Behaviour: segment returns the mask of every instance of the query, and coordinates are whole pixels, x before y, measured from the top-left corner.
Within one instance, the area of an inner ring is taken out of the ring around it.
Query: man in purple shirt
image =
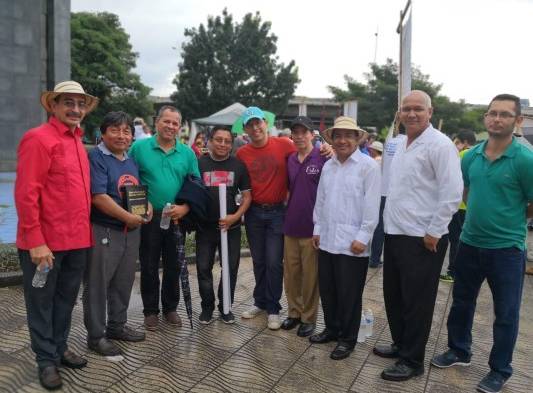
[[[318,271],[317,258],[317,252],[312,243],[313,227],[313,211],[315,203],[318,185],[322,168],[327,158],[321,156],[319,148],[313,148],[313,141],[314,137],[312,120],[302,115],[293,120],[291,127],[291,136],[298,150],[290,155],[287,162],[289,186],[289,198],[284,223],[284,279],[285,291],[288,303],[288,318],[282,323],[281,328],[285,330],[290,330],[300,324],[296,335],[303,337],[311,335],[314,331],[317,314],[319,294],[317,276]]]

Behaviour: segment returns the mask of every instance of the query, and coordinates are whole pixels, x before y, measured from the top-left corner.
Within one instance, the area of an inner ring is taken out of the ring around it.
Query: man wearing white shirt
[[[318,263],[319,289],[324,314],[325,330],[310,337],[310,342],[318,344],[338,340],[338,344],[330,356],[334,361],[348,357],[355,347],[361,316],[363,291],[368,267],[369,247],[371,238],[378,221],[380,198],[380,167],[370,156],[361,153],[357,146],[365,131],[359,128],[353,119],[346,117],[340,117],[335,120],[334,126],[323,133],[324,139],[333,145],[337,155],[324,165],[318,188],[313,215],[314,224],[313,241],[314,246],[319,249]]]
[[[458,152],[450,139],[430,125],[432,110],[430,97],[423,91],[412,91],[401,101],[400,120],[405,127],[407,140],[399,145],[391,165],[390,183],[384,213],[385,234],[383,283],[385,306],[393,343],[389,345],[376,345],[373,352],[378,356],[399,359],[394,365],[384,370],[381,375],[383,379],[395,381],[407,380],[424,372],[423,364],[426,344],[429,336],[440,274],[447,246],[448,225],[452,216],[458,209],[463,189]]]

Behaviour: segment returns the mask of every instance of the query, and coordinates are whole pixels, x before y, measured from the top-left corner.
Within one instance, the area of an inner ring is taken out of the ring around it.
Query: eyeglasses
[[[70,109],[75,109],[76,105],[80,110],[86,110],[88,106],[87,105],[85,102],[86,101],[77,101],[69,99],[65,99],[67,100],[63,100],[62,103],[63,105]]]
[[[217,138],[213,138],[213,141],[219,144],[232,145],[232,141],[231,139]]]
[[[485,112],[484,116],[491,119],[496,119],[497,117],[501,117],[499,118],[506,120],[516,117],[516,115],[510,112],[502,111],[504,112],[490,111],[486,113]]]

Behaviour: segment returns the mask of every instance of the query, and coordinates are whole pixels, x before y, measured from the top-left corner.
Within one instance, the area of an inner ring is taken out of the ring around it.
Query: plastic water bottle
[[[50,270],[48,266],[43,267],[41,271],[38,266],[35,271],[32,281],[32,286],[36,288],[42,288],[45,286],[47,279],[48,274]]]
[[[364,343],[366,338],[367,323],[364,315],[362,312],[361,316],[360,325],[358,333],[357,342],[360,343]]]
[[[163,208],[162,213],[160,224],[160,228],[165,230],[169,229],[171,217],[166,214],[170,211],[171,207],[171,205],[170,203],[166,203],[165,207]]]
[[[373,331],[374,317],[373,313],[371,309],[366,309],[368,310],[365,310],[364,314],[367,326],[366,327],[366,336],[367,338],[372,336],[373,335]]]

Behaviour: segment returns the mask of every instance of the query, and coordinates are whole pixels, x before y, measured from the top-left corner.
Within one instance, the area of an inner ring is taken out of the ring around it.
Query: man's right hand
[[[319,249],[320,241],[320,236],[318,235],[313,235],[312,240],[313,249],[314,247],[317,251]]]
[[[53,261],[54,257],[53,254],[46,244],[44,245],[38,246],[29,250],[30,255],[32,262],[38,266],[42,263],[46,263],[51,270],[53,267]]]
[[[126,222],[127,227],[131,229],[134,229],[142,225],[145,221],[143,217],[139,215],[132,214],[130,213],[127,221]]]

